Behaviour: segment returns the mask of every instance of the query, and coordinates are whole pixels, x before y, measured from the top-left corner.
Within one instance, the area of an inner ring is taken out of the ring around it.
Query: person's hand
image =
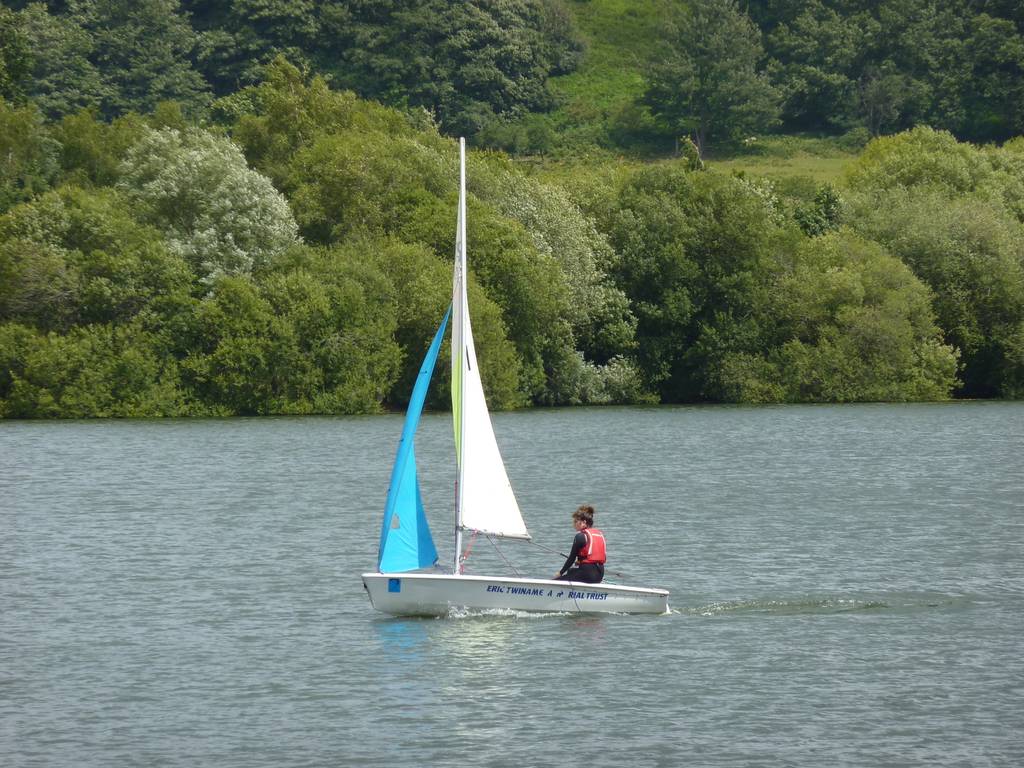
[[[552,578],[552,580],[556,580],[562,575],[561,572],[557,572]]]

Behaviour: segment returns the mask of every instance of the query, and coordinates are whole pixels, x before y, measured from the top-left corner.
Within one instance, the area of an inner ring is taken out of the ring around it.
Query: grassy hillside
[[[566,5],[573,14],[576,26],[586,45],[586,53],[576,72],[550,79],[550,88],[562,104],[550,115],[549,121],[557,136],[558,155],[576,158],[597,156],[602,158],[616,153],[614,135],[623,116],[628,114],[643,86],[643,71],[656,46],[658,26],[664,15],[665,0],[567,0]],[[640,142],[630,153],[641,156],[651,154],[650,142]],[[663,137],[653,153],[663,152],[670,148],[671,142]]]
[[[632,151],[615,148],[614,137],[630,119],[637,122],[636,100],[644,88],[643,70],[651,57],[657,55],[659,32],[669,0],[571,0],[567,3],[588,48],[577,72],[552,79],[551,87],[563,103],[552,115],[552,124],[565,150],[543,160],[523,158],[523,163],[536,163],[544,176],[557,180],[592,165],[592,172],[602,175],[650,163],[670,161],[674,154],[672,138],[652,136]],[[867,136],[849,137],[846,141],[802,136],[759,136],[741,147],[716,146],[707,160],[709,167],[725,172],[740,172],[780,181],[805,180],[809,183],[840,182],[845,167],[866,143]]]
[[[585,121],[613,115],[629,103],[642,88],[642,70],[654,47],[651,43],[656,39],[663,0],[574,0],[567,3],[587,44],[587,53],[577,72],[552,79],[552,89],[566,101],[557,115],[568,122],[574,119]]]

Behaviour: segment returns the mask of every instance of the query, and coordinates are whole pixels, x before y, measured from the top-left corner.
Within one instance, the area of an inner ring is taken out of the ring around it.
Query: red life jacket
[[[580,565],[587,564],[606,563],[606,547],[604,534],[599,529],[593,528],[587,528],[582,531],[586,539],[586,544],[580,551],[578,557],[578,562]]]

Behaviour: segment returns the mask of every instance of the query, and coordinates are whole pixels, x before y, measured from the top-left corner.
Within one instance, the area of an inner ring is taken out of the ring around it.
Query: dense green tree
[[[18,13],[20,28],[31,45],[33,70],[29,93],[49,117],[56,118],[86,108],[95,108],[108,118],[132,111],[149,113],[162,101],[177,100],[190,112],[202,111],[208,100],[208,85],[192,65],[192,56],[198,40],[176,0],[145,0],[139,3],[120,0],[80,0],[59,11],[50,11],[41,3],[32,3]]]
[[[876,245],[845,231],[805,241],[778,273],[759,321],[762,331],[758,350],[728,350],[709,377],[723,399],[743,401],[830,402],[932,400],[949,398],[955,379],[957,357],[952,347],[944,344],[930,305],[931,293],[904,265]]]
[[[66,334],[43,334],[12,323],[0,323],[0,416],[18,418],[77,418],[177,416],[188,412],[184,397],[177,385],[176,361],[160,353],[159,346],[138,322],[126,326],[105,324],[75,327]]]
[[[0,7],[0,98],[10,101],[18,101],[23,94],[24,81],[30,71],[30,42],[19,25],[17,15],[9,9]]]
[[[555,259],[564,273],[568,290],[572,331],[578,348],[591,363],[604,364],[613,358],[631,352],[635,344],[636,321],[629,309],[627,296],[609,279],[608,272],[615,260],[615,254],[607,240],[562,189],[544,184],[515,172],[508,163],[495,161],[487,164],[478,163],[474,175],[473,190],[484,200],[496,206],[500,213],[522,224],[539,252]]]
[[[301,233],[311,243],[327,244],[386,237],[424,245],[447,260],[453,251],[456,166],[454,147],[428,126],[419,132],[398,113],[358,101],[349,94],[333,92],[317,77],[307,84],[295,68],[278,60],[268,70],[268,80],[236,99],[226,99],[216,105],[215,114],[234,117],[233,133],[255,165],[270,174],[290,196]],[[622,295],[604,276],[612,251],[563,196],[538,186],[519,189],[503,177],[510,169],[494,172],[488,159],[472,158],[470,236],[471,268],[489,298],[501,307],[504,325],[517,350],[517,397],[506,402],[581,402],[584,383],[591,394],[600,391],[600,377],[595,367],[631,348],[633,323]],[[620,360],[612,370],[621,397],[628,363]],[[433,312],[423,326],[436,325]],[[421,344],[422,332],[409,343]]]
[[[245,92],[242,98],[224,100],[216,106],[216,114],[234,117],[233,134],[255,166],[270,174],[290,195],[302,235],[311,243],[334,244],[390,242],[386,238],[423,243],[424,238],[404,231],[421,215],[438,216],[437,242],[427,243],[437,255],[448,259],[453,251],[454,202],[449,199],[457,173],[452,145],[431,132],[417,133],[399,113],[356,99],[351,93],[331,91],[319,77],[307,83],[295,67],[277,59],[268,69],[266,82]],[[424,308],[425,316],[417,313],[412,333],[402,324],[402,346],[408,345],[411,357],[420,357],[424,328],[435,327],[440,315]],[[520,360],[510,369],[517,393],[514,398],[506,396],[504,384],[494,388],[506,405],[522,403],[529,392],[543,382],[540,370],[533,367],[529,385],[520,374]],[[403,258],[404,250],[388,245],[387,252]],[[522,338],[515,335],[517,350],[526,346]],[[399,387],[394,397],[406,397]],[[418,363],[406,362],[406,370]]]
[[[760,0],[762,1],[748,4],[747,12],[755,23],[762,29],[771,31],[780,25],[793,24],[796,19],[815,5],[815,0]]]
[[[39,331],[15,322],[0,321],[0,418],[14,417],[27,414],[17,413],[21,408],[11,408],[9,401],[14,386],[24,375],[24,362],[30,353],[38,345]]]
[[[404,115],[371,102],[359,100],[352,92],[332,90],[321,76],[307,79],[297,67],[278,57],[263,70],[264,80],[257,86],[249,87],[214,104],[213,113],[217,120],[229,126],[234,140],[241,146],[253,167],[269,177],[280,188],[289,192],[302,180],[293,178],[293,157],[300,149],[308,149],[319,137],[356,130],[380,132],[392,138],[413,138],[417,133]],[[418,137],[421,143],[441,144],[440,138],[420,131]]]
[[[19,207],[0,220],[0,414],[21,417],[269,413],[351,413],[378,410],[398,373],[400,350],[395,342],[396,312],[391,281],[360,252],[315,254],[298,247],[262,270],[260,282],[238,277],[217,277],[203,286],[183,259],[172,254],[154,229],[134,222],[123,197],[113,192],[65,189]]]
[[[1024,109],[1021,105],[1024,69],[1024,28],[1010,19],[998,17],[1003,9],[967,2],[934,3],[929,0],[889,0],[878,5],[879,33],[872,59],[876,62],[886,61],[906,81],[903,91],[916,93],[911,99],[904,98],[901,119],[894,127],[900,128],[923,122],[952,131],[959,136],[979,141],[1002,140],[1024,131]]]
[[[193,27],[198,33],[196,55],[197,65],[218,94],[225,95],[261,79],[261,68],[279,55],[305,68],[310,66],[311,56],[328,43],[330,33],[321,22],[321,10],[333,4],[306,0],[235,0],[231,2],[211,2],[207,0],[185,0],[181,5],[190,15]]]
[[[1024,227],[991,202],[971,197],[952,197],[934,189],[896,189],[860,198],[854,222],[860,231],[885,245],[915,271],[934,290],[936,312],[947,339],[960,350],[963,362],[961,394],[972,397],[1021,397],[1024,393],[1024,274]]]
[[[66,251],[58,246],[25,237],[9,237],[0,244],[0,319],[8,319],[31,324],[42,329],[55,328],[66,330],[77,318],[81,302],[81,275],[68,258]]]
[[[256,36],[269,42],[280,50],[286,47],[304,43],[309,44],[318,32],[317,3],[312,0],[231,0],[231,16],[252,28]]]
[[[1024,131],[1020,89],[1024,76],[1024,24],[1014,3],[916,0],[887,0],[877,3],[863,3],[856,0],[815,0],[804,2],[755,3],[750,10],[766,34],[773,80],[786,96],[783,113],[784,126],[799,129],[830,130],[846,127],[856,117],[876,136],[925,123],[952,131],[963,138],[985,141],[1003,140]]]
[[[148,331],[166,330],[168,344],[174,345],[177,315],[190,312],[193,277],[185,262],[169,252],[158,232],[135,221],[124,198],[110,190],[90,191],[66,188],[46,195],[36,202],[20,206],[0,219],[0,318],[32,324],[42,330],[64,332],[75,326],[96,323],[126,323],[139,316],[146,318]]]
[[[774,58],[770,68],[771,78],[783,94],[784,126],[792,130],[806,130],[847,127],[857,118],[858,96],[857,68],[869,35],[862,18],[845,16],[816,0],[812,0],[792,20],[775,26],[768,38],[768,47]]]
[[[975,196],[996,202],[1010,214],[1024,223],[1024,155],[1011,144],[1002,149],[988,148],[980,149],[958,141],[950,133],[921,127],[900,134],[874,140],[847,170],[847,184],[856,191],[873,192],[905,188],[938,188],[951,197],[965,195]]]
[[[522,226],[500,215],[492,208],[481,203],[471,194],[468,203],[469,212],[468,243],[470,272],[483,287],[488,297],[502,308],[503,320],[520,356],[521,374],[520,386],[523,399],[553,404],[563,400],[567,380],[571,378],[565,366],[577,366],[571,327],[568,321],[567,288],[564,276],[554,258],[538,252]],[[425,199],[402,224],[397,234],[405,241],[425,243],[437,254],[453,253],[455,196]]]
[[[291,167],[290,183],[296,215],[304,236],[314,242],[337,242],[354,233],[381,234],[395,232],[411,219],[419,207],[450,191],[457,172],[451,162],[450,147],[443,155],[439,147],[427,146],[413,138],[388,137],[381,133],[353,130],[319,137],[295,154]]]
[[[808,204],[798,206],[794,212],[794,218],[805,234],[814,237],[835,229],[841,224],[844,210],[844,201],[836,188],[830,184],[826,184],[819,187],[812,201]]]
[[[471,135],[497,116],[512,116],[549,108],[553,101],[546,84],[549,76],[570,71],[578,62],[583,47],[560,0],[475,0],[465,3],[448,3],[437,0],[314,0],[235,0],[229,4],[193,0],[183,4],[193,15],[200,34],[199,58],[205,73],[222,95],[260,79],[260,68],[279,54],[307,70],[317,71],[360,94],[397,106],[414,106],[432,111],[446,130]]]
[[[637,359],[648,383],[659,392],[663,401],[675,402],[699,400],[715,396],[707,387],[709,369],[729,349],[757,331],[751,321],[750,306],[756,303],[777,249],[788,235],[777,225],[778,211],[764,191],[742,180],[666,166],[644,170],[629,178],[615,194],[617,199],[601,211],[592,207],[620,257],[612,273],[629,298],[637,320]]]
[[[84,109],[100,109],[111,97],[111,89],[93,60],[97,44],[92,34],[74,17],[51,14],[43,3],[32,3],[19,13],[19,25],[30,45],[31,77],[26,91],[46,116],[52,119]]]
[[[150,113],[161,101],[175,100],[193,111],[200,111],[209,100],[208,84],[192,66],[191,57],[197,43],[195,34],[181,12],[178,0],[145,0],[130,2],[123,0],[89,0],[80,5],[75,16],[91,35],[95,46],[93,58],[109,91],[105,96],[104,113],[111,117],[131,111]]]
[[[119,170],[130,149],[141,140],[148,130],[146,122],[134,113],[108,122],[102,121],[94,111],[83,110],[64,117],[50,129],[52,137],[60,144],[63,173],[62,181],[79,186],[113,186],[119,178]]]
[[[969,65],[963,51],[966,17],[959,3],[935,3],[930,0],[887,0],[878,6],[877,15],[879,24],[873,59],[882,78],[897,78],[898,88],[893,89],[893,97],[897,99],[894,120],[881,126],[887,131],[909,128],[918,123],[927,122],[955,129],[961,126],[964,118],[962,101],[958,96],[964,84],[969,78]]]
[[[14,107],[0,98],[0,214],[14,205],[31,199],[49,188],[58,175],[60,146],[47,130],[37,109],[31,105],[19,108]]]
[[[573,309],[556,310],[569,314],[573,337],[591,361],[601,363],[631,348],[634,327],[623,295],[603,276],[612,255],[607,244],[562,195],[521,179],[514,184],[506,171],[493,176],[484,162],[478,162],[471,178],[472,186],[499,208],[499,212],[518,221],[524,228],[509,228],[499,235],[498,217],[485,207],[474,213],[472,234],[473,266],[490,292],[499,290],[510,299],[502,302],[511,333],[521,343],[539,331],[527,331],[556,309],[540,310],[538,299],[551,293],[550,286],[568,284]],[[296,155],[296,177],[305,179],[293,192],[298,217],[307,238],[323,241],[337,240],[359,233],[397,233],[408,239],[425,241],[443,255],[452,250],[451,184],[455,174],[450,152],[412,140],[394,139],[385,143],[377,135],[364,133],[327,135]],[[500,259],[509,265],[496,272],[491,268],[500,251],[487,240],[492,233],[509,248]],[[545,285],[531,290],[509,288],[511,278],[533,280],[531,273]],[[549,277],[541,277],[540,264]],[[565,277],[557,276],[556,264]],[[534,248],[524,241],[527,234]]]
[[[999,200],[1005,209],[1019,221],[1024,223],[1024,135],[998,148],[991,146],[986,147],[982,150],[986,161],[991,168],[991,174],[984,179],[979,190],[986,198]]]
[[[400,349],[394,339],[396,325],[394,304],[383,299],[388,296],[388,282],[382,273],[369,265],[344,261],[338,253],[334,259],[325,259],[315,272],[299,268],[272,274],[262,283],[261,292],[277,315],[291,327],[284,368],[275,371],[286,400],[274,406],[274,411],[306,413],[359,413],[379,410],[392,386],[398,372]]]
[[[926,84],[897,69],[890,61],[878,66],[870,66],[865,69],[860,81],[859,100],[861,119],[871,135],[876,136],[895,131],[913,124],[924,111],[931,94]]]
[[[1024,133],[1024,21],[1019,21],[1017,25],[1008,20],[995,18],[983,13],[970,19],[964,52],[971,68],[970,77],[961,84],[960,97],[963,104],[963,118],[959,125],[950,126],[959,129],[959,134],[977,141],[1001,140]]]
[[[396,340],[405,352],[401,372],[387,401],[396,405],[406,405],[424,355],[452,298],[452,265],[423,244],[407,244],[393,237],[376,238],[358,237],[351,239],[334,251],[354,260],[369,260],[388,276],[393,288],[391,296],[397,319]],[[509,338],[500,307],[490,300],[471,274],[469,285],[469,299],[472,307],[474,336],[482,378],[489,405],[493,408],[510,408],[524,403],[521,385],[521,363],[517,349]],[[429,402],[433,407],[450,408],[450,371],[448,366],[437,365],[429,394]],[[443,343],[442,357],[448,354],[447,338]]]
[[[307,271],[301,264],[271,273],[261,286],[243,277],[220,277],[197,311],[195,344],[181,364],[183,383],[199,402],[231,414],[300,413],[359,413],[377,411],[398,373],[400,350],[394,341],[395,311],[385,276],[371,267],[342,259],[323,259],[316,272]]]
[[[402,402],[449,297],[457,154],[423,111],[398,111],[362,101],[276,58],[262,82],[219,100],[212,114],[234,141],[187,126],[188,111],[200,102],[148,104],[149,117],[127,115],[107,124],[96,110],[66,111],[91,102],[115,113],[129,103],[95,42],[132,19],[132,10],[112,2],[85,2],[68,8],[30,4],[0,20],[16,18],[15,37],[52,42],[68,68],[61,81],[52,67],[33,97],[61,122],[47,126],[37,108],[0,105],[0,413],[9,416],[360,412]],[[956,351],[963,362],[961,394],[1021,397],[1024,386],[1024,158],[1018,141],[982,149],[957,142],[951,133],[921,128],[873,142],[848,173],[848,192],[808,184],[798,203],[780,201],[772,185],[754,179],[693,172],[699,161],[648,169],[593,188],[583,176],[568,181],[580,203],[501,158],[478,152],[470,157],[470,288],[485,384],[492,405],[636,401],[649,386],[665,400],[861,400],[942,399],[956,383]],[[824,127],[846,127],[851,119],[850,85],[856,81],[862,117],[879,130],[921,119],[941,120],[977,135],[1002,138],[1018,120],[1019,21],[1000,6],[969,14],[965,6],[890,0],[877,6],[819,0],[811,4],[775,3],[771,44],[791,126],[815,127],[811,115],[829,113]],[[210,31],[243,15],[262,58],[316,32],[317,25],[418,19],[426,5],[291,4],[254,0],[225,7],[190,2]],[[730,49],[756,50],[757,39],[743,23]],[[479,2],[466,7],[478,32],[488,30]],[[894,51],[918,37],[919,49]]]
[[[763,54],[760,32],[734,0],[694,0],[686,10],[676,11],[665,27],[665,51],[649,68],[643,101],[666,126],[678,135],[690,134],[702,155],[712,140],[733,139],[766,129],[776,124],[779,111],[779,96],[759,68]]]
[[[348,0],[342,33],[343,40],[338,61],[322,61],[321,66],[361,95],[380,99],[389,104],[419,106],[433,111],[446,131],[470,136],[495,117],[548,109],[553,103],[546,78],[574,67],[581,48],[567,15],[554,0],[476,0],[452,4],[443,0],[389,1]]]
[[[1019,397],[1024,390],[1024,349],[1021,345],[1024,318],[1024,228],[1021,204],[1023,159],[1011,150],[981,150],[956,142],[951,135],[923,128],[874,141],[851,170],[849,181],[853,191],[851,224],[865,235],[885,245],[934,290],[937,318],[949,342],[960,350],[963,363],[961,394],[976,397],[1006,396]]]
[[[1024,31],[1024,7],[1016,0],[981,0],[981,2],[975,4],[980,11],[993,17],[1006,19],[1013,22],[1019,30]]]
[[[787,220],[786,209],[765,184],[752,180],[688,171],[681,167],[649,168],[630,177],[616,190],[614,204],[590,204],[620,256],[614,275],[628,295],[639,322],[637,358],[650,385],[658,389],[662,401],[830,401],[944,399],[956,382],[956,354],[940,336],[927,287],[885,249],[842,230],[807,240]],[[836,228],[839,201],[833,193],[820,195],[822,231]]]
[[[230,414],[252,415],[274,413],[294,398],[293,377],[297,372],[300,379],[306,371],[295,371],[293,366],[297,358],[294,327],[277,314],[270,302],[260,295],[258,287],[246,278],[225,276],[216,280],[211,293],[198,308],[196,320],[196,339],[182,365],[183,382],[199,401]]]
[[[193,275],[184,261],[168,252],[158,232],[134,220],[124,198],[110,190],[62,189],[15,208],[0,220],[0,413],[10,417],[46,417],[165,416],[193,412],[177,384],[177,361],[187,340],[195,301],[192,295]]]
[[[425,108],[435,114],[447,131],[472,135],[498,116],[516,116],[550,107],[553,102],[546,83],[550,75],[572,71],[583,50],[569,15],[560,0],[475,0],[465,3],[448,3],[441,0],[301,0],[236,0],[229,4],[193,0],[184,4],[200,33],[198,60],[219,94],[229,94],[240,86],[260,80],[260,68],[281,54],[304,69],[321,72],[335,82],[360,94],[395,106]]]

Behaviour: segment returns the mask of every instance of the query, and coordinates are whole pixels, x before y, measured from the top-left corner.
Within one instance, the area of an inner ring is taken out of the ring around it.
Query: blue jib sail
[[[451,310],[449,306],[424,359],[409,402],[401,438],[391,476],[382,528],[378,562],[378,572],[403,572],[431,566],[437,561],[437,553],[425,514],[417,478],[414,439],[430,381]]]

